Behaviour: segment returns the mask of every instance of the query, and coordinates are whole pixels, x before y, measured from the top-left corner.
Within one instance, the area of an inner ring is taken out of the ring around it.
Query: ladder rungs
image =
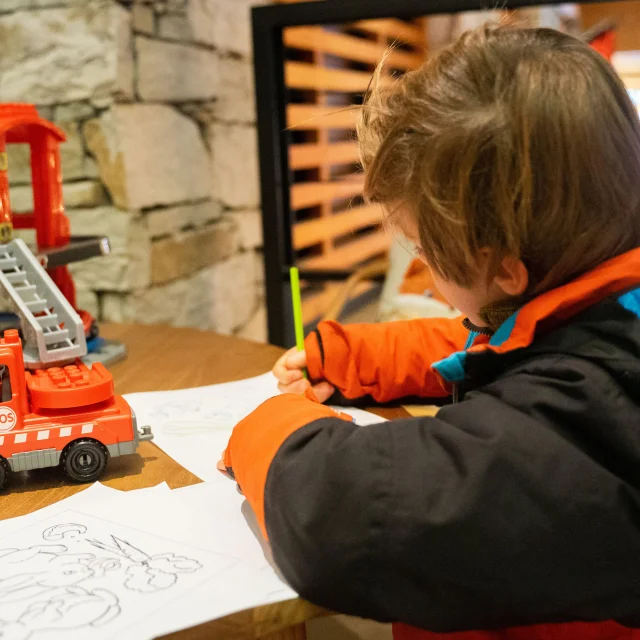
[[[40,325],[40,326],[44,328],[49,327],[53,327],[58,325],[58,314],[48,314],[50,315],[36,316],[35,319]]]
[[[25,302],[26,306],[28,307],[31,312],[36,313],[44,311],[47,309],[48,305],[47,301],[43,300],[34,300]]]
[[[85,337],[82,322],[62,293],[47,275],[46,271],[22,240],[18,239],[4,245],[0,245],[0,290],[10,298],[12,310],[20,316],[24,335],[24,356],[28,367],[39,366],[69,361],[86,353]]]
[[[71,340],[67,340],[62,343],[56,343],[55,348],[47,347],[46,350],[48,354],[55,354],[58,352],[62,353],[76,347]],[[67,356],[61,356],[61,359],[65,357]]]
[[[44,340],[46,345],[52,345],[61,343],[69,340],[69,331],[65,329],[59,329],[59,330],[44,334]]]
[[[14,272],[4,273],[10,283],[14,284],[20,282],[27,281],[27,275],[25,271],[18,271]]]
[[[14,291],[18,292],[21,296],[22,298],[24,293],[35,292],[37,291],[37,287],[35,285],[29,284],[25,284],[27,285],[18,286],[14,287]]]

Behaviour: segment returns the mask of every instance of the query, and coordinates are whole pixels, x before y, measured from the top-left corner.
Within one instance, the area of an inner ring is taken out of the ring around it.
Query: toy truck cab
[[[79,482],[92,482],[99,478],[106,466],[108,458],[134,453],[140,441],[153,438],[149,428],[145,428],[139,433],[134,413],[125,400],[115,394],[112,376],[103,365],[96,363],[90,368],[78,359],[87,353],[83,322],[21,239],[5,245],[0,245],[0,289],[9,299],[20,320],[24,344],[17,330],[7,330],[0,342],[0,488],[4,485],[9,471],[22,471],[60,465],[69,478]]]

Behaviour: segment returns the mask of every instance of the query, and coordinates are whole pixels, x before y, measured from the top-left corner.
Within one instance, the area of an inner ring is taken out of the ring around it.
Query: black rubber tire
[[[5,458],[0,456],[0,490],[2,490],[5,486],[9,475],[10,469],[9,465]]]
[[[65,449],[61,457],[60,464],[64,472],[72,481],[80,483],[86,483],[93,482],[99,479],[105,470],[108,458],[108,453],[103,445],[91,439],[81,439],[70,443]]]

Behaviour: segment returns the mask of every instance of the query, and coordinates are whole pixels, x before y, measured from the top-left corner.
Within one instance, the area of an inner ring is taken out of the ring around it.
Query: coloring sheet
[[[4,640],[47,640],[75,638],[86,640],[95,640],[114,637],[127,627],[138,624],[154,612],[182,597],[231,567],[237,561],[229,557],[75,511],[62,511],[55,516],[0,536],[0,636]],[[33,515],[18,520],[33,520]]]
[[[176,461],[203,480],[217,482],[226,481],[214,466],[227,444],[233,427],[266,400],[279,394],[276,380],[270,372],[261,376],[230,383],[173,391],[138,393],[125,396],[136,413],[139,425],[150,425],[154,434],[154,442]],[[384,421],[376,415],[358,409],[343,408],[339,410],[350,414],[361,426]]]

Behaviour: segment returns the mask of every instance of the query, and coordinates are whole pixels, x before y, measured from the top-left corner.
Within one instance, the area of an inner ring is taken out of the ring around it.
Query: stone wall
[[[249,10],[256,0],[161,0],[133,2],[110,0],[2,0],[0,7],[0,102],[34,102],[42,115],[62,127],[69,139],[62,147],[63,192],[73,234],[107,234],[112,244],[113,255],[72,266],[80,304],[103,321],[125,321],[192,326],[266,341],[266,315],[265,311]],[[27,153],[18,146],[10,148],[9,171],[13,211],[29,211],[32,200]]]

